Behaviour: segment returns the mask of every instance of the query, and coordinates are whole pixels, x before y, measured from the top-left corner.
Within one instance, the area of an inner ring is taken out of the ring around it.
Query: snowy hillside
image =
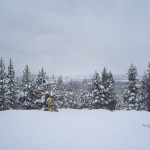
[[[105,110],[69,110],[59,110],[59,113],[54,112],[34,111],[33,110],[29,111],[13,110],[0,112],[1,123],[0,124],[0,150],[150,150],[150,128],[142,125],[145,124],[150,124],[150,116],[149,112],[142,111],[116,111],[112,112]]]

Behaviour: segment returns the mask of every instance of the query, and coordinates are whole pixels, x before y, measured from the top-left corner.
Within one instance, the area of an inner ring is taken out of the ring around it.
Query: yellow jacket
[[[47,99],[48,103],[48,108],[50,106],[51,108],[52,104],[52,99],[50,98]]]
[[[52,107],[53,103],[51,98],[49,98],[47,99],[48,103],[48,111],[52,111]]]

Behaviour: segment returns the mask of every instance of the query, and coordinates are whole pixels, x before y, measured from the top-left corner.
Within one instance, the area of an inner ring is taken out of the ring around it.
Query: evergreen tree
[[[26,86],[31,84],[32,82],[31,74],[29,69],[28,65],[26,65],[24,70],[23,73],[22,83],[26,88]]]
[[[14,81],[15,76],[15,72],[13,68],[13,64],[11,59],[10,58],[8,69],[7,80],[8,78],[7,86],[9,91],[12,92],[14,90],[15,80]]]
[[[43,68],[39,71],[38,76],[36,79],[36,83],[39,85],[41,85],[44,80],[46,80],[46,73]]]
[[[34,102],[34,106],[35,104],[34,108],[37,109],[48,109],[46,108],[48,95],[47,93],[46,95],[47,91],[47,86],[46,82],[48,78],[47,79],[46,73],[42,67],[41,70],[40,70],[36,79],[35,85],[36,91],[35,90],[36,96],[36,100]]]
[[[103,86],[101,81],[100,78],[99,74],[96,72],[95,73],[92,80],[92,84],[91,95],[92,103],[92,107],[97,109],[102,108],[103,108],[105,102],[104,101],[104,86]]]
[[[102,106],[106,108],[109,102],[109,86],[110,82],[108,72],[107,74],[107,70],[104,66],[104,68],[102,72],[102,84],[104,88],[103,94],[104,96],[104,106]]]
[[[63,81],[63,77],[61,75],[58,79],[56,84],[53,84],[52,88],[53,87],[52,89],[54,102],[55,101],[57,103],[56,106],[57,104],[59,108],[64,108],[65,106],[65,97],[64,99],[65,95],[65,86]]]
[[[91,104],[90,93],[91,86],[89,85],[86,79],[84,80],[83,80],[80,90],[80,99],[79,100],[81,101],[78,102],[79,104],[78,103],[79,107],[84,108],[90,108],[91,105],[89,104]]]
[[[107,108],[110,110],[114,110],[116,106],[117,102],[116,97],[117,99],[115,89],[115,84],[113,76],[111,72],[109,72],[108,75],[108,82],[109,84],[107,92],[106,92],[108,104],[107,103]]]
[[[67,85],[67,89],[65,95],[66,95],[65,98],[65,102],[69,102],[68,103],[69,108],[76,109],[78,108],[77,104],[77,100],[78,100],[76,96],[76,91],[73,86],[72,82],[71,82]]]
[[[13,64],[11,59],[10,59],[8,68],[7,81],[7,87],[8,89],[7,94],[7,98],[9,102],[10,107],[14,109],[18,108],[17,107],[17,102],[16,104],[17,98],[17,85],[14,78],[15,78],[15,72],[13,68]]]
[[[123,110],[124,108],[124,103],[123,96],[119,94],[116,94],[116,105],[115,109],[118,110]]]
[[[103,107],[111,110],[114,110],[116,105],[116,99],[115,86],[113,76],[111,72],[108,73],[106,68],[104,67],[103,71],[102,72],[102,84],[104,88],[103,94],[104,96],[104,100]]]
[[[133,109],[135,110],[139,110],[139,90],[138,83],[137,74],[137,70],[136,68],[132,63],[128,71],[128,83],[127,81],[126,86],[124,92],[124,99],[125,107],[129,110]]]
[[[37,96],[38,97],[36,98],[41,99],[44,94],[45,93],[47,89],[47,85],[44,83],[42,82],[46,82],[47,79],[46,74],[46,73],[43,68],[39,71],[37,78],[36,79]]]
[[[105,66],[102,72],[102,84],[104,87],[106,91],[109,85],[109,79],[108,81],[109,77],[109,76],[107,72],[107,68],[106,70]]]
[[[78,94],[77,96],[77,92],[73,86],[72,82],[70,82],[70,83],[65,85],[64,92],[64,107],[66,108],[70,108],[77,109],[78,107],[77,103],[79,99]]]
[[[4,110],[8,109],[7,103],[6,92],[7,92],[6,79],[5,66],[3,60],[3,58],[1,58],[0,61],[0,110]]]
[[[37,90],[35,88],[35,82],[34,84],[32,77],[31,79],[31,75],[28,65],[26,65],[24,70],[23,72],[23,76],[21,84],[20,92],[20,96],[19,101],[21,103],[21,107],[24,109],[32,109],[32,105],[36,99],[37,97],[36,92]]]
[[[147,72],[145,72],[142,80],[142,84],[141,88],[142,92],[142,100],[146,110],[150,111],[150,64],[149,62]]]

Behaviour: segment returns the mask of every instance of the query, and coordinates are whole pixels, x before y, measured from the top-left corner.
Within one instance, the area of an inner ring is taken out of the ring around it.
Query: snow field
[[[60,109],[58,113],[56,112],[50,112],[34,110],[14,110],[4,111],[0,112],[1,123],[0,124],[0,150],[149,150],[150,146],[150,128],[142,126],[145,124],[150,124],[150,116],[149,112],[141,111],[115,111],[113,112],[105,110],[82,110]]]

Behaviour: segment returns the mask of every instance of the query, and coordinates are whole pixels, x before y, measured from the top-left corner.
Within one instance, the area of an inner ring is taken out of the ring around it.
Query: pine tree
[[[70,82],[70,83],[65,85],[64,90],[64,107],[66,108],[70,108],[77,109],[78,107],[77,103],[79,99],[78,94],[77,96],[77,92],[73,86],[72,82]]]
[[[109,71],[108,78],[109,85],[108,89],[109,87],[108,94],[108,103],[107,108],[111,110],[114,110],[116,106],[117,102],[116,92],[115,88],[115,84],[113,76],[114,75],[110,72]]]
[[[44,83],[42,82],[46,82],[47,79],[46,74],[46,73],[43,68],[39,71],[37,78],[36,79],[37,96],[38,97],[36,98],[41,99],[44,93],[45,93],[47,89],[47,85]]]
[[[24,70],[23,72],[23,76],[21,84],[20,92],[21,92],[19,100],[20,104],[21,102],[21,107],[24,109],[32,109],[32,105],[36,99],[37,97],[36,92],[37,90],[35,88],[35,82],[34,84],[32,77],[31,79],[31,75],[28,65],[26,65]]]
[[[108,88],[109,84],[108,77],[109,79],[108,75],[107,70],[104,66],[104,68],[102,72],[102,84],[106,90]]]
[[[55,101],[56,102],[57,102],[56,106],[57,104],[59,108],[64,108],[65,106],[65,86],[63,81],[63,77],[61,76],[60,76],[57,81],[56,84],[53,84],[52,88],[53,86],[52,90],[53,94],[53,98]]]
[[[7,94],[7,98],[9,102],[10,107],[14,109],[18,108],[17,107],[17,102],[16,104],[17,98],[17,85],[14,78],[15,78],[15,72],[13,68],[13,64],[11,59],[10,59],[8,68],[7,81],[7,87],[8,89]]]
[[[147,72],[145,72],[141,83],[142,84],[141,88],[142,92],[142,99],[144,106],[146,110],[150,111],[150,64],[149,62]]]
[[[72,81],[67,85],[67,89],[65,95],[66,95],[65,98],[65,102],[69,102],[68,103],[69,108],[75,109],[79,108],[77,106],[77,102],[76,91],[73,86],[73,82]]]
[[[109,76],[107,72],[107,68],[106,70],[105,66],[102,72],[102,84],[104,88],[104,93],[103,91],[104,99],[104,104],[103,105],[105,106],[102,106],[106,108],[109,102],[109,87],[110,83]]]
[[[83,81],[81,87],[79,93],[80,91],[79,96],[80,94],[80,98],[78,102],[79,103],[78,106],[80,103],[79,109],[80,107],[85,108],[89,108],[90,109],[91,100],[90,97],[90,91],[91,87],[88,83],[86,79],[84,80]]]
[[[7,92],[6,79],[5,66],[3,60],[3,58],[1,58],[0,61],[0,110],[4,110],[8,109],[7,103],[6,92]]]
[[[102,84],[104,88],[104,93],[103,91],[104,98],[104,102],[103,107],[108,109],[110,110],[114,110],[116,105],[116,99],[115,86],[113,76],[111,72],[108,73],[106,68],[104,67],[103,71],[102,72]]]
[[[124,103],[123,96],[119,94],[116,94],[116,104],[115,109],[118,110],[123,110],[124,108]]]
[[[41,85],[44,80],[46,80],[46,73],[43,68],[39,71],[38,76],[36,79],[36,83],[39,85]]]
[[[30,71],[28,65],[26,65],[24,70],[23,73],[22,83],[26,88],[26,86],[31,84],[32,80]]]
[[[103,86],[101,81],[100,78],[99,74],[96,72],[95,73],[92,80],[91,96],[92,102],[92,107],[97,109],[102,108],[103,108],[105,102],[104,101],[104,86]]]
[[[46,109],[46,105],[47,101],[46,98],[47,100],[47,93],[46,95],[47,90],[47,86],[46,82],[48,78],[47,79],[46,73],[42,67],[41,70],[40,70],[36,79],[35,85],[34,85],[36,89],[35,94],[36,92],[36,100],[34,102],[35,106],[33,107],[36,109]]]
[[[124,92],[124,99],[125,107],[129,110],[133,109],[134,110],[139,110],[139,90],[138,83],[137,74],[137,70],[136,68],[132,63],[128,71],[128,83],[127,81],[126,86]]]
[[[13,68],[13,64],[11,59],[10,59],[8,68],[8,72],[7,76],[8,82],[7,83],[8,89],[11,93],[14,89],[15,81],[14,82],[15,73]]]

